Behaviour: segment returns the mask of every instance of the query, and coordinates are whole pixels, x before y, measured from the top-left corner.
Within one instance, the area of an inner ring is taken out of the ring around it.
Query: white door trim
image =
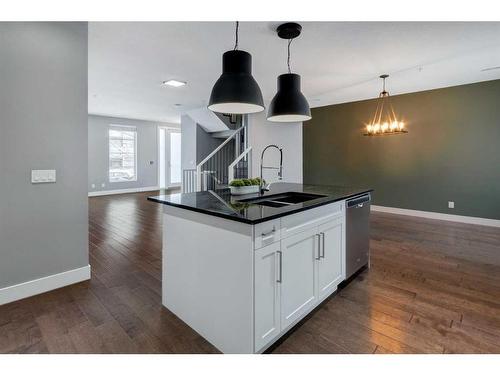
[[[161,130],[164,129],[167,135],[168,134],[173,132],[182,133],[180,128],[158,125],[157,130],[157,158],[158,162],[157,165],[157,177],[158,185],[161,187],[161,183],[160,178],[162,161],[160,159],[161,152],[160,151],[160,140]],[[164,172],[165,174],[166,186],[162,188],[169,189],[169,188],[180,187],[182,183],[182,170],[181,173],[181,181],[177,184],[171,184],[169,180],[170,180],[170,169],[166,168]],[[169,144],[167,147],[167,139],[165,139],[165,155],[170,149]],[[167,136],[169,141],[170,136]]]

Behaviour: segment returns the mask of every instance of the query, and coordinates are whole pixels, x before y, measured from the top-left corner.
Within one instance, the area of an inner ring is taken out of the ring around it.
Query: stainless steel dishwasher
[[[370,194],[365,194],[346,201],[346,251],[346,278],[348,279],[362,267],[369,264],[369,231],[370,225],[369,221],[370,209]]]

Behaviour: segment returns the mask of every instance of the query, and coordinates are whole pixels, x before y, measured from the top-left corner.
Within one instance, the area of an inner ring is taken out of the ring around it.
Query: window
[[[112,125],[109,129],[109,182],[121,182],[136,181],[137,179],[136,158],[137,132],[135,127],[123,126],[118,126]]]

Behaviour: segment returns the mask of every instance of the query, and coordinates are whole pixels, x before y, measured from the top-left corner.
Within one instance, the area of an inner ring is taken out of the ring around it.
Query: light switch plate
[[[55,183],[56,181],[56,170],[32,170],[31,173],[31,181],[33,184],[46,183]]]
[[[452,209],[456,208],[455,207],[454,201],[448,201],[448,208]]]

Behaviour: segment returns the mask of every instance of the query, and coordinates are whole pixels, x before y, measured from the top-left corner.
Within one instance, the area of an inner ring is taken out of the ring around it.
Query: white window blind
[[[137,181],[137,170],[136,166],[137,154],[137,132],[135,127],[112,125],[109,128],[109,182],[120,182]]]

